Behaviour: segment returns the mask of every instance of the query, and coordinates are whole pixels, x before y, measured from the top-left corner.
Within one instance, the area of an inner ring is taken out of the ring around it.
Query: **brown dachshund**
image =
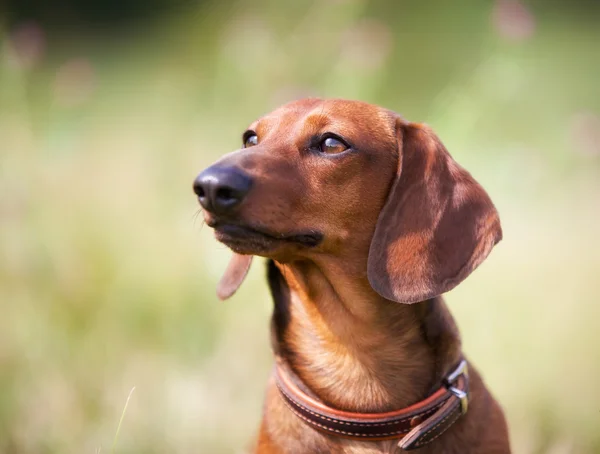
[[[268,279],[274,301],[271,338],[277,362],[267,388],[263,417],[254,453],[387,453],[415,449],[425,453],[510,453],[507,428],[503,413],[476,370],[466,364],[457,327],[440,295],[458,285],[484,260],[502,235],[497,211],[483,188],[453,160],[429,126],[408,122],[391,111],[365,103],[340,100],[309,99],[292,102],[253,122],[243,136],[244,148],[227,155],[198,176],[193,187],[204,210],[205,222],[215,230],[216,238],[236,252],[217,290],[222,299],[231,296],[243,281],[253,255],[268,257]]]

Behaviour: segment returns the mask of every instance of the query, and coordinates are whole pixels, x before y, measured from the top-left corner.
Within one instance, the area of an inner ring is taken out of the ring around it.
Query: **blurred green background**
[[[446,298],[462,330],[465,348],[506,410],[515,453],[600,453],[600,3],[596,1],[379,1],[375,0],[279,1],[12,0],[4,5],[0,21],[0,447],[1,453],[108,453],[129,391],[135,386],[116,446],[116,453],[241,453],[257,428],[265,382],[271,363],[268,329],[271,306],[261,267],[256,265],[237,296],[219,305],[213,289],[230,255],[201,224],[191,184],[196,174],[219,156],[241,146],[241,132],[253,119],[286,101],[310,95],[359,99],[380,104],[433,126],[452,153],[488,190],[502,215],[504,239],[481,268]]]

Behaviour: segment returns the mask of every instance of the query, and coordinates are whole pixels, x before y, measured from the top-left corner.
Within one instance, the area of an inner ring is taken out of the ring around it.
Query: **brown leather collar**
[[[276,384],[285,403],[292,412],[310,426],[322,432],[346,438],[375,441],[401,438],[397,446],[405,450],[416,449],[434,440],[444,432],[462,415],[467,412],[469,383],[466,359],[462,360],[456,368],[445,377],[444,384],[430,396],[419,402],[403,409],[384,413],[358,413],[336,410],[311,397],[301,390],[293,381],[300,380],[289,369],[282,360],[278,360],[275,369]]]

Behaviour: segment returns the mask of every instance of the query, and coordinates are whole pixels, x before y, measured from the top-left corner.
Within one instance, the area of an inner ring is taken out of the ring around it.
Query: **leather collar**
[[[343,411],[332,408],[306,394],[293,382],[301,380],[278,358],[275,369],[276,384],[285,403],[294,414],[307,424],[315,429],[328,434],[345,438],[373,441],[399,439],[398,447],[405,450],[416,449],[434,440],[452,426],[467,410],[468,405],[469,385],[467,362],[463,359],[454,370],[445,377],[443,385],[426,399],[402,409],[383,413],[359,413]]]

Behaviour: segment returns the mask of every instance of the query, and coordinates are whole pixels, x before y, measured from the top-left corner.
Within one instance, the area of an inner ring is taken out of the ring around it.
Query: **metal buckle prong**
[[[457,397],[460,399],[461,412],[463,415],[467,413],[468,407],[468,394],[463,391],[453,386],[449,386],[448,390]]]

